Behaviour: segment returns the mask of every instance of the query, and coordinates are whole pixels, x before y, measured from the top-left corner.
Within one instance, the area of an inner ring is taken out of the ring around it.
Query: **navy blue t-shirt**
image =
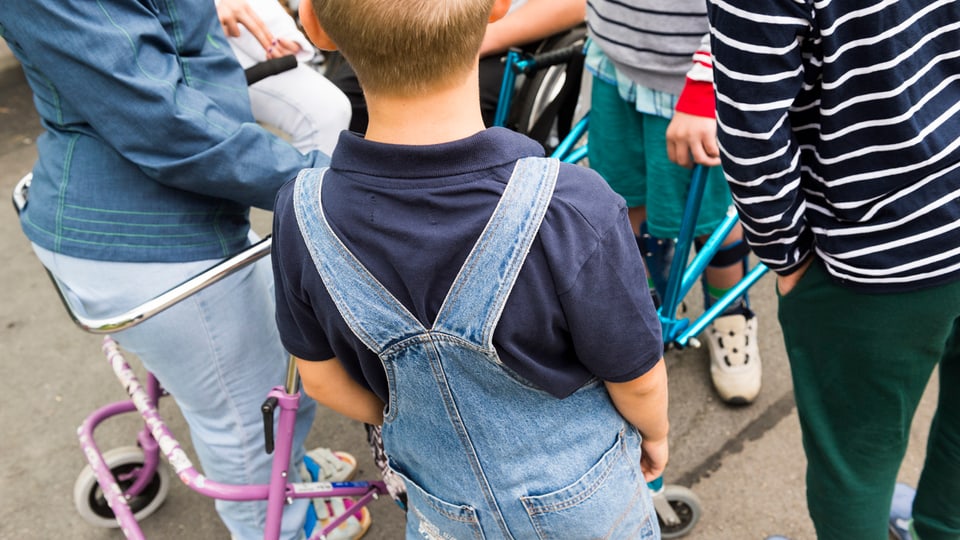
[[[660,325],[647,288],[643,264],[627,218],[625,204],[594,171],[579,166],[563,164],[549,208],[494,333],[493,342],[503,363],[529,382],[555,396],[566,397],[594,377],[613,382],[626,382],[647,372],[662,356]],[[413,146],[376,143],[344,131],[323,181],[323,210],[334,232],[356,257],[425,327],[430,328],[453,281],[496,206],[518,158],[543,155],[542,147],[527,137],[502,128],[492,128],[465,139],[437,145]],[[274,222],[273,261],[277,290],[277,320],[284,345],[292,355],[314,362],[338,357],[349,374],[387,402],[388,385],[380,360],[350,330],[327,293],[298,228],[290,182],[278,194]]]

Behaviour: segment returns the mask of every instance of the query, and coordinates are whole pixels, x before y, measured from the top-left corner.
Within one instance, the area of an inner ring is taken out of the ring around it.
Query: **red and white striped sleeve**
[[[711,51],[710,34],[705,34],[702,39],[700,44],[692,58],[692,66],[687,73],[685,85],[679,97],[676,107],[677,111],[702,117],[715,118],[715,101],[713,83],[713,64]]]

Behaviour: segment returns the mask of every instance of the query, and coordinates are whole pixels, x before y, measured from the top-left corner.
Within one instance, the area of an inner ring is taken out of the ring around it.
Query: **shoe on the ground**
[[[354,456],[346,452],[335,451],[325,448],[317,448],[306,453],[301,470],[303,481],[328,483],[348,481],[353,478],[357,470],[357,462]],[[342,514],[355,504],[354,499],[347,497],[337,497],[326,499],[313,499],[308,511],[307,519],[304,528],[307,538],[311,537],[316,529],[321,529],[327,526],[333,519]],[[326,540],[358,540],[367,532],[372,522],[368,508],[361,508],[335,529],[326,535]]]
[[[355,457],[347,452],[335,451],[321,447],[306,452],[303,466],[307,472],[302,475],[306,482],[308,477],[312,482],[338,482],[347,481],[353,478],[357,470],[357,461]]]
[[[753,313],[745,309],[745,313],[730,314],[717,317],[705,332],[711,359],[711,376],[714,387],[723,401],[732,404],[743,405],[751,403],[758,395],[761,387],[762,369],[757,339],[757,318]]]
[[[912,507],[916,492],[914,488],[902,483],[897,483],[895,487],[894,494],[892,499],[889,520],[889,536],[890,540],[913,540],[917,537],[913,530]]]

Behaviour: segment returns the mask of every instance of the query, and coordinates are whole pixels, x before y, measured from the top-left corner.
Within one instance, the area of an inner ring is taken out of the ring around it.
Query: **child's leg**
[[[913,508],[914,525],[919,538],[933,540],[960,538],[960,394],[956,390],[960,385],[960,322],[954,322],[952,335],[947,343],[947,350],[939,363],[939,394],[937,411],[933,419],[927,445],[927,453]]]
[[[956,383],[956,321],[960,314],[960,283],[906,293],[864,294],[836,285],[819,262],[813,263],[793,290],[779,300],[779,315],[790,363],[807,461],[807,502],[820,539],[887,538],[887,520],[896,478],[908,441],[915,410],[937,362]],[[958,539],[960,488],[956,426],[943,431],[941,421],[956,422],[958,401],[954,387],[941,388],[941,403],[929,443],[940,450],[929,453],[914,508],[920,539]],[[943,349],[954,347],[951,367]]]
[[[705,332],[711,358],[711,375],[714,386],[721,398],[728,403],[740,405],[751,403],[759,393],[762,383],[762,367],[757,339],[758,329],[755,314],[750,310],[746,293],[741,298],[728,306],[712,323]],[[705,306],[711,306],[720,299],[743,278],[746,272],[749,249],[742,237],[742,230],[738,223],[711,260],[702,278]]]
[[[738,303],[713,322],[704,333],[710,351],[712,383],[721,399],[731,404],[746,404],[752,402],[760,392],[762,369],[757,340],[757,319],[744,303]],[[654,237],[676,238],[685,219],[684,212],[693,172],[669,161],[665,151],[657,153],[652,150],[655,146],[666,148],[665,132],[670,120],[646,115],[644,139],[648,146],[646,167],[649,180],[647,212],[649,230]],[[708,307],[744,276],[747,247],[742,241],[742,230],[738,225],[727,237],[705,272],[705,303]],[[708,169],[694,232],[697,238],[704,240],[716,229],[725,218],[732,201],[726,181],[720,167]]]
[[[638,112],[635,104],[623,100],[616,85],[594,76],[592,94],[589,155],[590,166],[599,172],[617,193],[623,196],[630,209],[630,220],[647,264],[649,284],[654,291],[663,287],[669,272],[672,240],[679,234],[692,172],[669,161],[666,151],[666,130],[670,119]],[[761,367],[757,342],[757,320],[745,307],[741,312],[718,318],[707,332],[710,344],[712,382],[723,400],[733,403],[749,403],[758,395],[761,383]],[[732,200],[721,170],[716,166],[708,172],[695,233],[696,237],[710,235],[725,217]],[[743,261],[746,254],[737,242],[743,235],[738,227],[724,243],[731,248],[720,251],[713,268],[707,270],[708,282],[718,293],[731,287],[742,277],[745,267],[741,264],[728,265],[723,259],[732,255]]]
[[[621,99],[616,85],[594,76],[591,93],[591,110],[590,114],[588,156],[590,167],[599,173],[616,193],[623,197],[630,211],[630,220],[635,234],[639,234],[639,226],[646,218],[645,207],[647,199],[646,178],[642,165],[646,159],[644,146],[642,142],[643,132],[642,119],[631,104]]]
[[[639,237],[642,233],[642,227],[646,220],[646,206],[628,207],[628,216],[635,235]]]
[[[643,142],[642,118],[631,104],[621,99],[617,86],[594,76],[592,87],[588,155],[590,166],[602,176],[614,191],[625,199],[628,209],[628,217],[640,249],[646,256],[649,251],[642,227],[646,220],[647,180],[643,164],[646,158]],[[648,271],[651,264],[647,261]],[[623,144],[628,140],[632,144]]]
[[[749,249],[744,242],[742,227],[738,222],[724,240],[720,249],[711,261],[705,272],[705,284],[707,288],[707,303],[712,304],[738,283],[745,276],[745,260],[749,253]],[[702,245],[710,236],[697,237],[698,245]]]
[[[291,144],[302,152],[318,149],[329,155],[333,151],[341,131],[349,127],[351,115],[351,104],[346,95],[319,73],[306,65],[300,64],[296,68],[274,77],[270,77],[249,88],[252,111],[256,120],[272,126],[289,135]]]
[[[613,190],[624,198],[628,207],[628,216],[640,250],[644,258],[649,287],[657,305],[665,287],[672,257],[672,237],[653,238],[646,229],[647,213],[646,205],[648,186],[646,164],[647,147],[644,143],[644,116],[636,111],[634,106],[622,99],[616,86],[595,76],[593,81],[588,154],[590,166],[604,177]],[[630,145],[622,142],[630,140]]]

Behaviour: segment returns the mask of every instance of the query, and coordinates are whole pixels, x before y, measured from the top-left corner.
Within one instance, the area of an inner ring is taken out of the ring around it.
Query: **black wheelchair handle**
[[[535,70],[555,65],[567,63],[576,56],[583,54],[583,44],[574,44],[563,48],[534,55],[529,59],[533,65],[532,69]]]

